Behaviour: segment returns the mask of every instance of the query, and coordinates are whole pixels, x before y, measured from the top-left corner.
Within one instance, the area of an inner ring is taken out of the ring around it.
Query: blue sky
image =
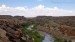
[[[38,15],[43,16],[41,15],[48,16],[75,16],[75,0],[0,0],[0,15],[18,15],[27,17],[31,17],[40,16]]]
[[[75,0],[0,0],[0,5],[4,4],[8,6],[13,7],[20,6],[27,7],[31,8],[36,6],[39,5],[44,5],[46,7],[56,7],[66,9],[71,9],[71,10],[75,9]]]

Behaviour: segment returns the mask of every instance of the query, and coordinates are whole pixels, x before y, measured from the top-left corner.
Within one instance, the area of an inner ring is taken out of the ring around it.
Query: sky
[[[28,17],[42,16],[75,16],[75,0],[0,0],[0,15],[14,15],[12,16],[16,15]]]

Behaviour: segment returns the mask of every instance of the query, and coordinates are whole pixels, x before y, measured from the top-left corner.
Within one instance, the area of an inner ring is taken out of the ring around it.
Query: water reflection
[[[54,40],[52,36],[48,34],[46,34],[44,40],[41,42],[54,42]]]

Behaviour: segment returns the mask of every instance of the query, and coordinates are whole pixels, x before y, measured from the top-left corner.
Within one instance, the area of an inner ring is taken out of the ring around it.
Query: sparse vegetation
[[[35,24],[34,27],[31,28],[34,30],[29,30],[27,29],[28,25],[25,24],[23,30],[24,28],[25,33],[26,31],[28,35],[33,39],[34,39],[35,42],[42,42],[42,41],[44,37],[40,35],[36,30],[35,32],[36,26]],[[30,25],[29,24],[29,26],[30,26]]]
[[[54,42],[65,42],[60,39],[56,38],[55,38]]]

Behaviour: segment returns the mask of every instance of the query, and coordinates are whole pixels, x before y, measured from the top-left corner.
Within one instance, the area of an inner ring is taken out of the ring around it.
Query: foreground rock
[[[6,16],[5,19],[2,15],[0,18],[0,42],[33,42],[33,40],[29,38],[32,38],[28,36],[27,33],[23,32],[22,30],[21,23],[24,21],[20,20],[19,20],[15,18],[14,18],[11,16]]]

